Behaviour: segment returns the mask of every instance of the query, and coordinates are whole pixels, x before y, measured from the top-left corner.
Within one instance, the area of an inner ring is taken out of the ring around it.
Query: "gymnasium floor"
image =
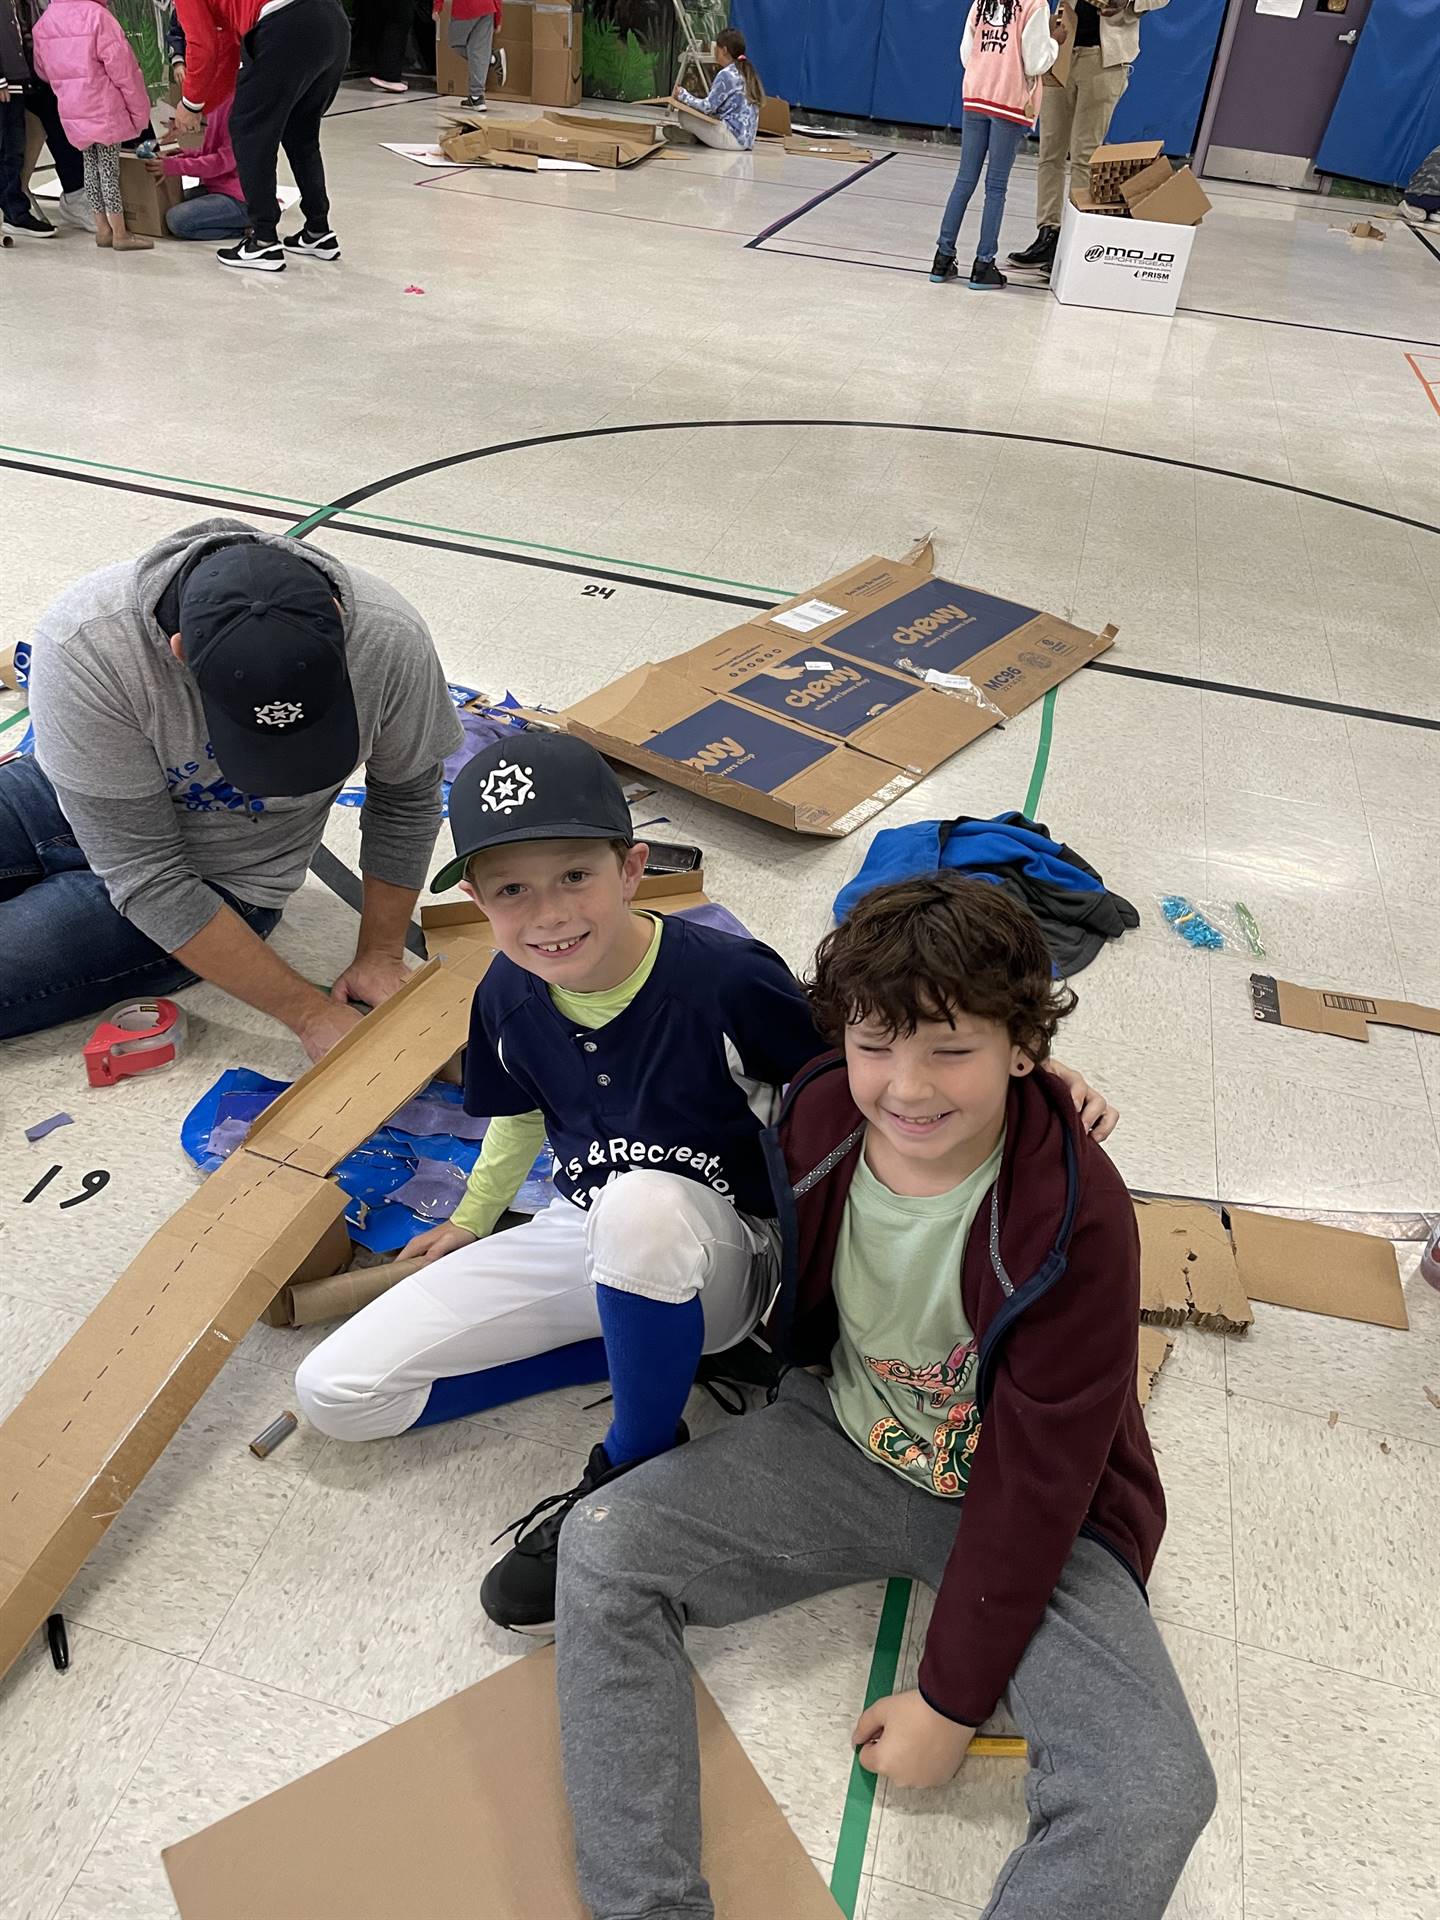
[[[342,559],[383,572],[427,616],[451,679],[553,705],[733,624],[746,608],[932,534],[941,573],[1121,634],[1106,662],[1062,686],[1045,730],[1039,708],[980,740],[891,810],[883,822],[1030,806],[1140,908],[1143,923],[1086,971],[1061,1049],[1120,1104],[1115,1160],[1137,1188],[1365,1214],[1440,1212],[1440,1040],[1380,1029],[1368,1047],[1255,1025],[1244,960],[1189,951],[1157,919],[1160,892],[1247,901],[1282,977],[1440,1004],[1440,252],[1388,219],[1384,243],[1351,239],[1349,206],[1218,184],[1175,322],[1064,308],[1033,288],[984,299],[924,279],[952,162],[910,149],[865,172],[824,159],[685,151],[623,176],[427,172],[378,144],[433,140],[436,106],[349,90],[326,132],[343,265],[295,265],[280,279],[222,275],[200,245],[118,260],[75,235],[1,256],[3,643],[78,575],[216,512],[279,529],[325,503],[400,474],[316,537]],[[579,1391],[390,1443],[345,1448],[304,1430],[263,1464],[244,1443],[292,1399],[289,1377],[312,1335],[252,1332],[67,1595],[73,1666],[61,1677],[35,1643],[0,1687],[0,1907],[3,1920],[158,1920],[172,1913],[159,1848],[485,1675],[524,1649],[483,1622],[477,1592],[499,1526],[574,1477],[606,1420]],[[1414,1242],[1400,1246],[1412,1324],[1406,1334],[1262,1307],[1246,1339],[1185,1332],[1150,1405],[1172,1515],[1151,1598],[1213,1754],[1221,1800],[1170,1910],[1182,1920],[1433,1920],[1440,1911],[1440,1298],[1417,1277]],[[0,1048],[0,1411],[15,1402],[195,1178],[176,1141],[179,1115],[227,1065],[292,1076],[300,1056],[284,1033],[205,987],[189,994],[193,1047],[173,1076],[88,1093],[71,1028]],[[694,1636],[695,1658],[812,1856],[857,1889],[861,1920],[974,1920],[1024,1819],[1019,1768],[974,1760],[944,1793],[883,1792],[847,1821],[848,1739],[875,1657],[884,1590],[866,1586],[732,1632]],[[663,788],[646,807],[706,849],[710,891],[801,965],[862,845],[797,840]],[[328,980],[353,950],[353,909],[312,877],[274,938],[292,964]],[[22,1203],[50,1163],[111,1172],[108,1189],[74,1211]],[[1021,162],[1004,246],[1030,238],[1031,175]],[[924,1607],[878,1653],[913,1672]],[[353,868],[357,816],[337,808],[327,844]],[[78,1124],[33,1148],[21,1129],[63,1106]]]

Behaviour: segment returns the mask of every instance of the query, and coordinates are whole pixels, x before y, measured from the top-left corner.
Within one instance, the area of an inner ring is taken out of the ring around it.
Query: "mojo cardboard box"
[[[346,1257],[345,1195],[329,1176],[335,1166],[435,1075],[465,1042],[473,992],[491,956],[485,945],[457,942],[359,1025],[264,1112],[241,1147],[151,1237],[0,1427],[0,1674],[15,1660],[250,1327],[285,1286],[335,1271]]]
[[[439,143],[447,157],[459,164],[477,164],[537,172],[543,160],[579,161],[595,167],[617,169],[632,166],[665,149],[663,128],[657,123],[632,119],[609,119],[601,115],[547,113],[528,121],[499,123],[460,111],[455,115]]]
[[[155,238],[167,237],[169,232],[164,216],[168,210],[178,204],[184,195],[181,179],[166,175],[156,180],[147,170],[145,162],[133,153],[122,153],[118,161],[123,211],[127,227],[134,233]]]
[[[1092,157],[1089,195],[1076,193],[1063,210],[1060,240],[1050,278],[1051,290],[1061,303],[1169,315],[1176,309],[1193,245],[1194,231],[1212,206],[1189,167],[1172,168],[1157,140],[1098,147]]]
[[[588,1911],[576,1885],[572,1831],[562,1779],[553,1649],[512,1662],[492,1676],[164,1850],[164,1862],[181,1920],[479,1920],[584,1920]],[[704,1863],[718,1920],[839,1920],[839,1907],[709,1693],[696,1681]],[[172,1832],[184,1826],[183,1805],[169,1813]]]
[[[557,715],[533,716],[588,739],[607,755],[730,808],[799,832],[838,837],[853,831],[979,735],[1017,713],[1113,644],[1115,629],[1092,634],[1042,612],[937,578],[928,542],[902,562],[875,557],[671,660],[643,665]]]

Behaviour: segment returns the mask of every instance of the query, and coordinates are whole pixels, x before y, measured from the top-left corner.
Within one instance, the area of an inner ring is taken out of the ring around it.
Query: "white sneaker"
[[[1401,218],[1412,224],[1419,225],[1424,224],[1432,217],[1425,210],[1402,199],[1398,206],[1398,211]]]
[[[48,203],[60,224],[74,226],[94,236],[94,218],[84,188],[61,194],[60,199]]]

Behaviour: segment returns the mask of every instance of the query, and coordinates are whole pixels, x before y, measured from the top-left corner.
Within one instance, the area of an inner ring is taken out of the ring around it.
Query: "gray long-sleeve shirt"
[[[245,794],[227,783],[211,749],[197,686],[156,619],[157,602],[191,552],[243,539],[281,544],[281,536],[258,533],[236,520],[214,519],[177,533],[135,561],[105,568],[77,582],[42,615],[35,634],[29,691],[37,757],[93,870],[102,875],[115,907],[159,945],[172,952],[195,936],[220,908],[210,881],[248,904],[279,908],[303,880],[338,789],[287,798]],[[462,734],[429,631],[413,607],[380,579],[303,544],[296,550],[325,574],[342,609],[348,668],[359,721],[360,762],[366,769],[366,797],[361,816],[363,872],[398,886],[418,888],[426,878],[440,821],[443,761],[461,745]]]

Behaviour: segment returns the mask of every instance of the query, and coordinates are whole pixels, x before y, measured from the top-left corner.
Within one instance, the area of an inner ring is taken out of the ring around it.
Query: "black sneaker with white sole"
[[[303,228],[298,232],[285,238],[284,244],[285,252],[291,256],[331,262],[338,260],[341,255],[340,245],[334,233],[328,229],[321,233],[313,233],[307,228]]]
[[[481,1586],[481,1604],[488,1617],[497,1625],[512,1631],[543,1634],[554,1631],[559,1534],[572,1509],[584,1498],[643,1463],[636,1461],[613,1467],[602,1443],[593,1446],[584,1472],[575,1487],[540,1500],[527,1514],[502,1532],[516,1535],[516,1544],[487,1573]],[[676,1434],[677,1446],[689,1440],[688,1430],[682,1422]]]
[[[18,215],[5,215],[3,223],[5,231],[21,238],[56,238],[56,229],[49,222],[38,216],[28,207]]]
[[[279,243],[264,243],[247,236],[234,244],[218,250],[216,258],[225,267],[275,273],[285,269],[285,255]]]
[[[461,102],[462,109],[473,113],[484,113],[489,111],[486,100],[481,97],[467,96]]]

